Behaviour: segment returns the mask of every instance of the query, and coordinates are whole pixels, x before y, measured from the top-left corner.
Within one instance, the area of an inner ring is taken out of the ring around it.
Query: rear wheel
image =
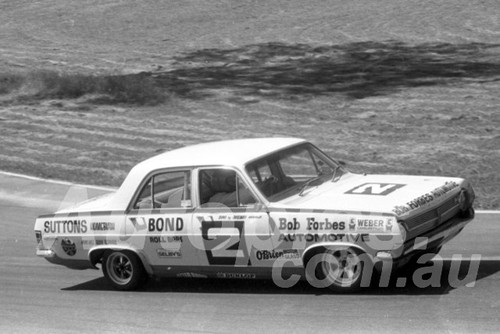
[[[317,263],[313,263],[316,278],[319,282],[318,287],[327,287],[334,291],[341,292],[353,292],[359,290],[361,286],[364,264],[361,257],[362,253],[352,248],[345,247],[347,248],[333,249],[326,249],[323,253],[317,254]]]
[[[132,290],[136,288],[144,281],[145,271],[141,261],[140,260],[137,255],[129,251],[111,251],[104,254],[102,270],[104,275],[114,288],[120,290]]]

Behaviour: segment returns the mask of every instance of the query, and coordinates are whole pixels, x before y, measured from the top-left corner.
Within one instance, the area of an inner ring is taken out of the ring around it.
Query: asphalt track
[[[500,247],[498,246],[500,215],[491,212],[478,214],[475,220],[455,239],[444,247],[434,265],[443,267],[437,286],[419,287],[412,281],[413,273],[401,273],[400,279],[391,283],[385,288],[374,287],[353,295],[337,294],[309,287],[305,282],[288,289],[277,288],[272,281],[187,279],[181,280],[155,280],[136,292],[119,292],[112,290],[103,278],[101,272],[94,270],[76,271],[53,265],[34,255],[36,244],[33,229],[34,218],[38,215],[51,212],[63,205],[102,193],[105,189],[83,187],[0,174],[0,333],[40,333],[105,332],[110,333],[139,332],[143,333],[172,332],[220,333],[247,332],[439,332],[455,333],[472,332],[498,332],[500,325]],[[455,265],[459,265],[461,282],[449,278]],[[468,269],[478,265],[477,275],[467,277]],[[453,254],[462,254],[462,260],[452,259]]]

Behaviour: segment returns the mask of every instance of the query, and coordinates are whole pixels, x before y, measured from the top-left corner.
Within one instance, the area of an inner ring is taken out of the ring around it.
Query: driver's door
[[[270,266],[257,258],[257,252],[264,250],[271,251],[277,245],[274,241],[278,236],[274,232],[278,230],[276,225],[271,222],[266,208],[257,198],[256,194],[248,185],[247,181],[234,169],[219,167],[221,168],[207,168],[198,170],[198,184],[199,204],[193,214],[193,231],[199,231],[196,242],[200,250],[200,265],[208,267],[213,271],[217,271],[217,275],[221,277],[237,277],[238,273],[245,273],[250,279],[264,268]]]

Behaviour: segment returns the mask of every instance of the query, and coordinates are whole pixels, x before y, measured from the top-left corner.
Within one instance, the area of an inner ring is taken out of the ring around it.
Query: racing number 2
[[[244,264],[246,258],[249,258],[245,254],[244,248],[242,244],[242,240],[244,221],[201,221],[202,237],[208,261],[210,265],[229,265]]]

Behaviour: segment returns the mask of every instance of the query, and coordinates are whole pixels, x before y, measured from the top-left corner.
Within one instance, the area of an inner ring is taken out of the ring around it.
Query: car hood
[[[336,182],[327,181],[316,187],[310,187],[303,191],[302,196],[296,195],[272,204],[272,206],[283,206],[303,209],[322,210],[332,210],[394,214],[398,216],[403,216],[425,210],[441,203],[459,192],[465,180],[458,178],[419,176],[393,175],[373,175],[347,174]]]

